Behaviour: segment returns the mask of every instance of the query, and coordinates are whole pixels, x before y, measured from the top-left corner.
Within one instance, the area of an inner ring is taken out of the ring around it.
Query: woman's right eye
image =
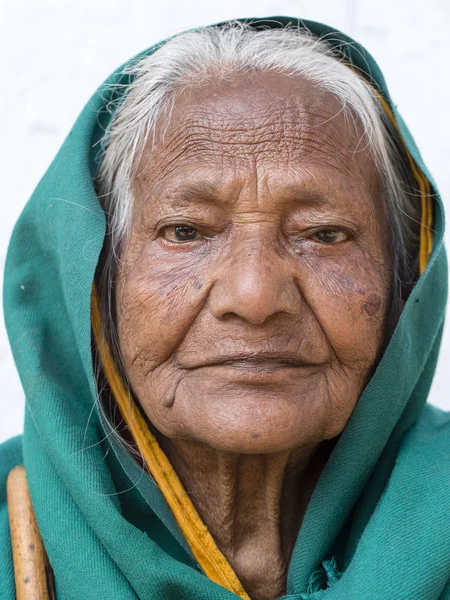
[[[171,225],[164,228],[163,232],[163,236],[168,240],[174,242],[184,242],[191,241],[197,239],[199,234],[198,230],[194,227],[190,225],[184,224],[178,224],[176,225]]]

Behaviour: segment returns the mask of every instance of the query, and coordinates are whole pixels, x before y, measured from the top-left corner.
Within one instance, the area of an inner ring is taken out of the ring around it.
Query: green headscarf
[[[107,438],[99,416],[91,350],[90,299],[94,274],[105,235],[105,218],[94,189],[99,142],[111,117],[105,106],[119,90],[110,83],[129,83],[118,69],[91,98],[23,212],[13,233],[6,264],[4,291],[5,318],[10,341],[26,397],[24,434],[0,446],[0,596],[6,600],[15,598],[5,487],[6,475],[15,464],[24,463],[39,527],[54,573],[58,600],[141,599],[229,599],[237,597],[204,576],[158,488],[130,457]],[[286,598],[331,600],[450,599],[450,416],[425,403],[435,369],[443,326],[447,289],[447,265],[443,246],[444,210],[436,188],[407,129],[390,100],[382,74],[372,57],[357,42],[321,24],[274,16],[265,24],[274,27],[290,24],[305,26],[317,35],[327,35],[371,81],[391,107],[411,156],[430,182],[433,195],[434,246],[426,269],[409,297],[391,341],[323,470],[307,509],[289,567]]]

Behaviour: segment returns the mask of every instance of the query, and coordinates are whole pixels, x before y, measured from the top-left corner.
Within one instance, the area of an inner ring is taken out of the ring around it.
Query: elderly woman
[[[1,447],[2,490],[0,575],[2,598],[15,598],[15,589],[35,584],[33,574],[21,577],[20,553],[15,546],[17,465],[24,464],[37,524],[52,569],[57,599],[249,599],[450,599],[450,416],[425,403],[438,356],[446,298],[446,262],[442,244],[444,208],[411,137],[390,100],[381,72],[367,51],[344,35],[317,23],[279,18],[261,22],[232,22],[184,33],[143,53],[112,76],[87,105],[20,218],[11,241],[5,276],[5,313],[11,344],[26,396],[25,432]],[[11,550],[4,481],[10,471],[8,508],[13,542]],[[37,552],[33,542],[24,551]]]

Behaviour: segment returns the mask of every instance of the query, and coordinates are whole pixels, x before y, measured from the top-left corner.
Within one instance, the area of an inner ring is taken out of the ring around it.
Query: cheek
[[[361,252],[357,252],[350,256],[337,259],[327,258],[316,258],[309,261],[307,281],[303,287],[304,296],[326,336],[339,362],[347,366],[359,369],[370,367],[377,357],[382,341],[389,294],[389,274],[383,264],[375,262]]]
[[[150,243],[148,248],[134,261],[124,261],[125,265],[118,277],[116,302],[119,338],[127,373],[132,381],[140,378],[167,361],[180,344],[205,302],[205,286],[203,282],[204,261],[201,256],[184,257],[165,255],[153,250]]]

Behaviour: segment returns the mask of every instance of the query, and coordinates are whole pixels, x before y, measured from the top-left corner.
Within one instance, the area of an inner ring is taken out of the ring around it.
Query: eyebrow
[[[300,204],[315,206],[319,207],[320,206],[333,204],[332,199],[329,195],[325,195],[322,191],[306,189],[303,185],[295,184],[288,184],[280,187],[279,194],[283,199],[294,203],[296,202]]]
[[[220,198],[224,195],[219,186],[209,182],[203,181],[196,182],[191,182],[178,186],[173,192],[173,196],[182,201],[189,202],[202,202],[218,203],[222,204],[224,202]]]
[[[221,186],[205,181],[195,181],[180,185],[169,191],[167,197],[181,206],[186,206],[192,203],[219,205],[227,205],[229,196]],[[313,206],[318,207],[326,205],[334,205],[332,198],[317,190],[307,190],[304,186],[293,183],[281,186],[277,189],[276,193],[282,200],[301,205]]]

